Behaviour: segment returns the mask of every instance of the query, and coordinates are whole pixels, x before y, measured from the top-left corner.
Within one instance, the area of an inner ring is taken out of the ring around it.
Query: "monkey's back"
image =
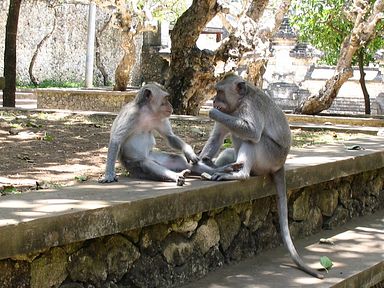
[[[253,91],[252,95],[248,99],[250,102],[248,107],[253,107],[251,112],[256,117],[257,113],[262,113],[262,116],[265,122],[264,130],[266,134],[270,137],[283,148],[287,149],[287,154],[289,150],[291,145],[291,133],[288,121],[282,109],[263,91],[257,87],[252,85]]]

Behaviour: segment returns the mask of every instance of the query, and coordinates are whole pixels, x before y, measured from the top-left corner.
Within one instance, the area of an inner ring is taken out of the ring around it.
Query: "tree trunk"
[[[206,50],[200,50],[196,45],[196,41],[206,25],[218,12],[220,8],[215,0],[194,0],[192,4],[178,19],[171,33],[171,57],[169,75],[165,86],[171,95],[171,103],[176,114],[182,114],[197,115],[203,102],[213,96],[213,80],[214,70],[213,53]]]
[[[56,27],[56,24],[57,12],[55,7],[53,7],[54,13],[54,18],[52,28],[50,32],[43,37],[43,38],[38,44],[34,53],[33,54],[29,67],[29,74],[31,82],[33,83],[35,87],[37,87],[39,83],[39,81],[33,74],[33,68],[37,57],[40,50],[42,46],[49,38],[53,33]]]
[[[16,78],[16,44],[17,34],[18,22],[21,0],[11,0],[9,5],[9,9],[6,26],[5,48],[4,59],[4,68],[5,86],[3,92],[3,107],[15,107]]]
[[[331,107],[332,104],[337,95],[340,88],[353,74],[351,66],[352,59],[357,50],[361,48],[364,43],[368,43],[375,35],[376,31],[376,25],[381,19],[384,8],[384,0],[376,0],[372,7],[366,5],[365,9],[360,9],[359,5],[364,2],[355,0],[355,21],[351,34],[344,38],[341,48],[338,62],[335,71],[334,76],[326,82],[324,86],[317,95],[312,95],[302,101],[294,111],[294,113],[308,114],[317,114]],[[371,5],[366,3],[364,4]]]
[[[258,87],[262,87],[263,83],[263,76],[265,72],[269,56],[270,40],[280,27],[287,12],[290,6],[291,0],[280,1],[277,7],[273,7],[274,12],[273,21],[270,21],[271,15],[263,15],[270,1],[266,0],[256,2],[252,2],[246,14],[249,17],[242,17],[239,22],[237,27],[222,44],[216,52],[215,61],[223,61],[227,70],[237,70],[237,68],[242,68],[241,76]],[[265,17],[268,17],[268,21],[266,21]]]
[[[282,1],[276,9],[274,22],[270,25],[261,26],[257,23],[261,18],[269,1],[263,0],[257,2],[253,1],[247,12],[248,17],[243,15],[237,29],[231,32],[228,38],[224,40],[222,45],[214,53],[206,50],[202,51],[197,48],[195,44],[198,37],[208,21],[220,10],[214,0],[195,0],[192,5],[178,20],[171,34],[172,46],[170,76],[166,85],[172,96],[171,100],[176,113],[197,115],[202,104],[214,95],[215,65],[219,60],[225,63],[225,71],[236,71],[240,62],[246,69],[246,74],[241,76],[258,85],[262,85],[262,77],[265,70],[267,53],[269,46],[269,41],[280,26],[284,15],[289,7],[291,0]],[[196,15],[206,15],[202,19],[197,19]]]
[[[102,75],[103,79],[103,85],[106,86],[109,84],[108,74],[106,71],[105,67],[102,62],[101,57],[101,51],[100,38],[102,34],[109,24],[112,18],[111,15],[103,24],[99,30],[97,31],[95,39],[96,50],[95,54],[96,66],[99,70]]]
[[[363,48],[361,48],[358,53],[358,59],[360,75],[360,79],[359,80],[364,97],[365,109],[365,114],[370,115],[371,113],[370,100],[370,96],[367,89],[365,80],[365,76],[366,74],[364,70],[364,53]]]
[[[124,50],[124,55],[122,59],[118,65],[115,71],[115,82],[113,90],[118,91],[125,91],[127,87],[131,70],[135,63],[136,55],[135,36],[136,34],[130,31],[122,31],[122,46]]]

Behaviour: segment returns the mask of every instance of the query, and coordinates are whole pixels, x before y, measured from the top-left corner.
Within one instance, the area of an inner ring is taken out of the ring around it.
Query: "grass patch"
[[[36,86],[32,83],[17,83],[17,88],[79,88],[84,87],[84,82],[68,81],[64,81],[52,80],[48,79],[42,81]]]

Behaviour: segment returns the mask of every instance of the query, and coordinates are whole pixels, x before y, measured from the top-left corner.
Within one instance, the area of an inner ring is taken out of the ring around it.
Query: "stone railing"
[[[4,287],[179,287],[221,266],[259,253],[265,249],[281,245],[277,220],[275,190],[269,177],[253,177],[245,181],[211,182],[189,179],[185,187],[178,187],[173,183],[142,181],[121,177],[119,182],[107,185],[93,183],[49,191],[42,191],[0,197],[0,284]],[[384,207],[384,160],[383,137],[368,137],[345,145],[361,145],[365,150],[347,150],[343,144],[292,150],[286,165],[286,173],[289,202],[290,227],[292,236],[298,238],[341,225],[355,216],[369,214]]]

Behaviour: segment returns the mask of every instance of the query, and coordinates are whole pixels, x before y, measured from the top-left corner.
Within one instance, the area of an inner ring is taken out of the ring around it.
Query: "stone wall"
[[[52,287],[71,288],[102,287],[179,287],[184,283],[201,277],[224,264],[246,258],[281,244],[277,222],[277,215],[275,197],[271,196],[219,209],[202,212],[186,218],[178,219],[116,234],[53,248],[30,255],[22,255],[0,261],[0,282],[3,287],[30,287],[37,288]],[[384,168],[377,170],[369,171],[295,190],[288,191],[289,199],[290,228],[293,238],[299,238],[316,233],[323,229],[330,229],[343,224],[353,217],[372,213],[384,207]]]
[[[37,109],[61,109],[72,110],[95,111],[118,112],[124,104],[133,100],[139,90],[135,89],[129,89],[123,92],[119,91],[100,90],[86,89],[88,90],[72,89],[36,89],[34,93],[37,98]]]
[[[40,80],[72,81],[79,82],[85,80],[85,61],[86,61],[88,5],[80,4],[72,4],[56,1],[55,8],[50,7],[48,1],[36,0],[38,1],[22,1],[19,19],[17,43],[17,81],[30,83],[28,71],[31,60],[38,44],[54,27],[53,33],[42,46],[37,56],[33,71],[35,76]],[[114,71],[123,54],[120,45],[120,30],[109,24],[100,37],[100,48],[101,60],[111,80],[113,80]],[[5,31],[9,0],[0,1],[0,71],[3,71]],[[97,21],[96,28],[98,32],[108,17],[104,11],[97,9]],[[102,85],[102,76],[95,65],[94,70],[95,84]],[[56,27],[52,26],[56,17]]]

